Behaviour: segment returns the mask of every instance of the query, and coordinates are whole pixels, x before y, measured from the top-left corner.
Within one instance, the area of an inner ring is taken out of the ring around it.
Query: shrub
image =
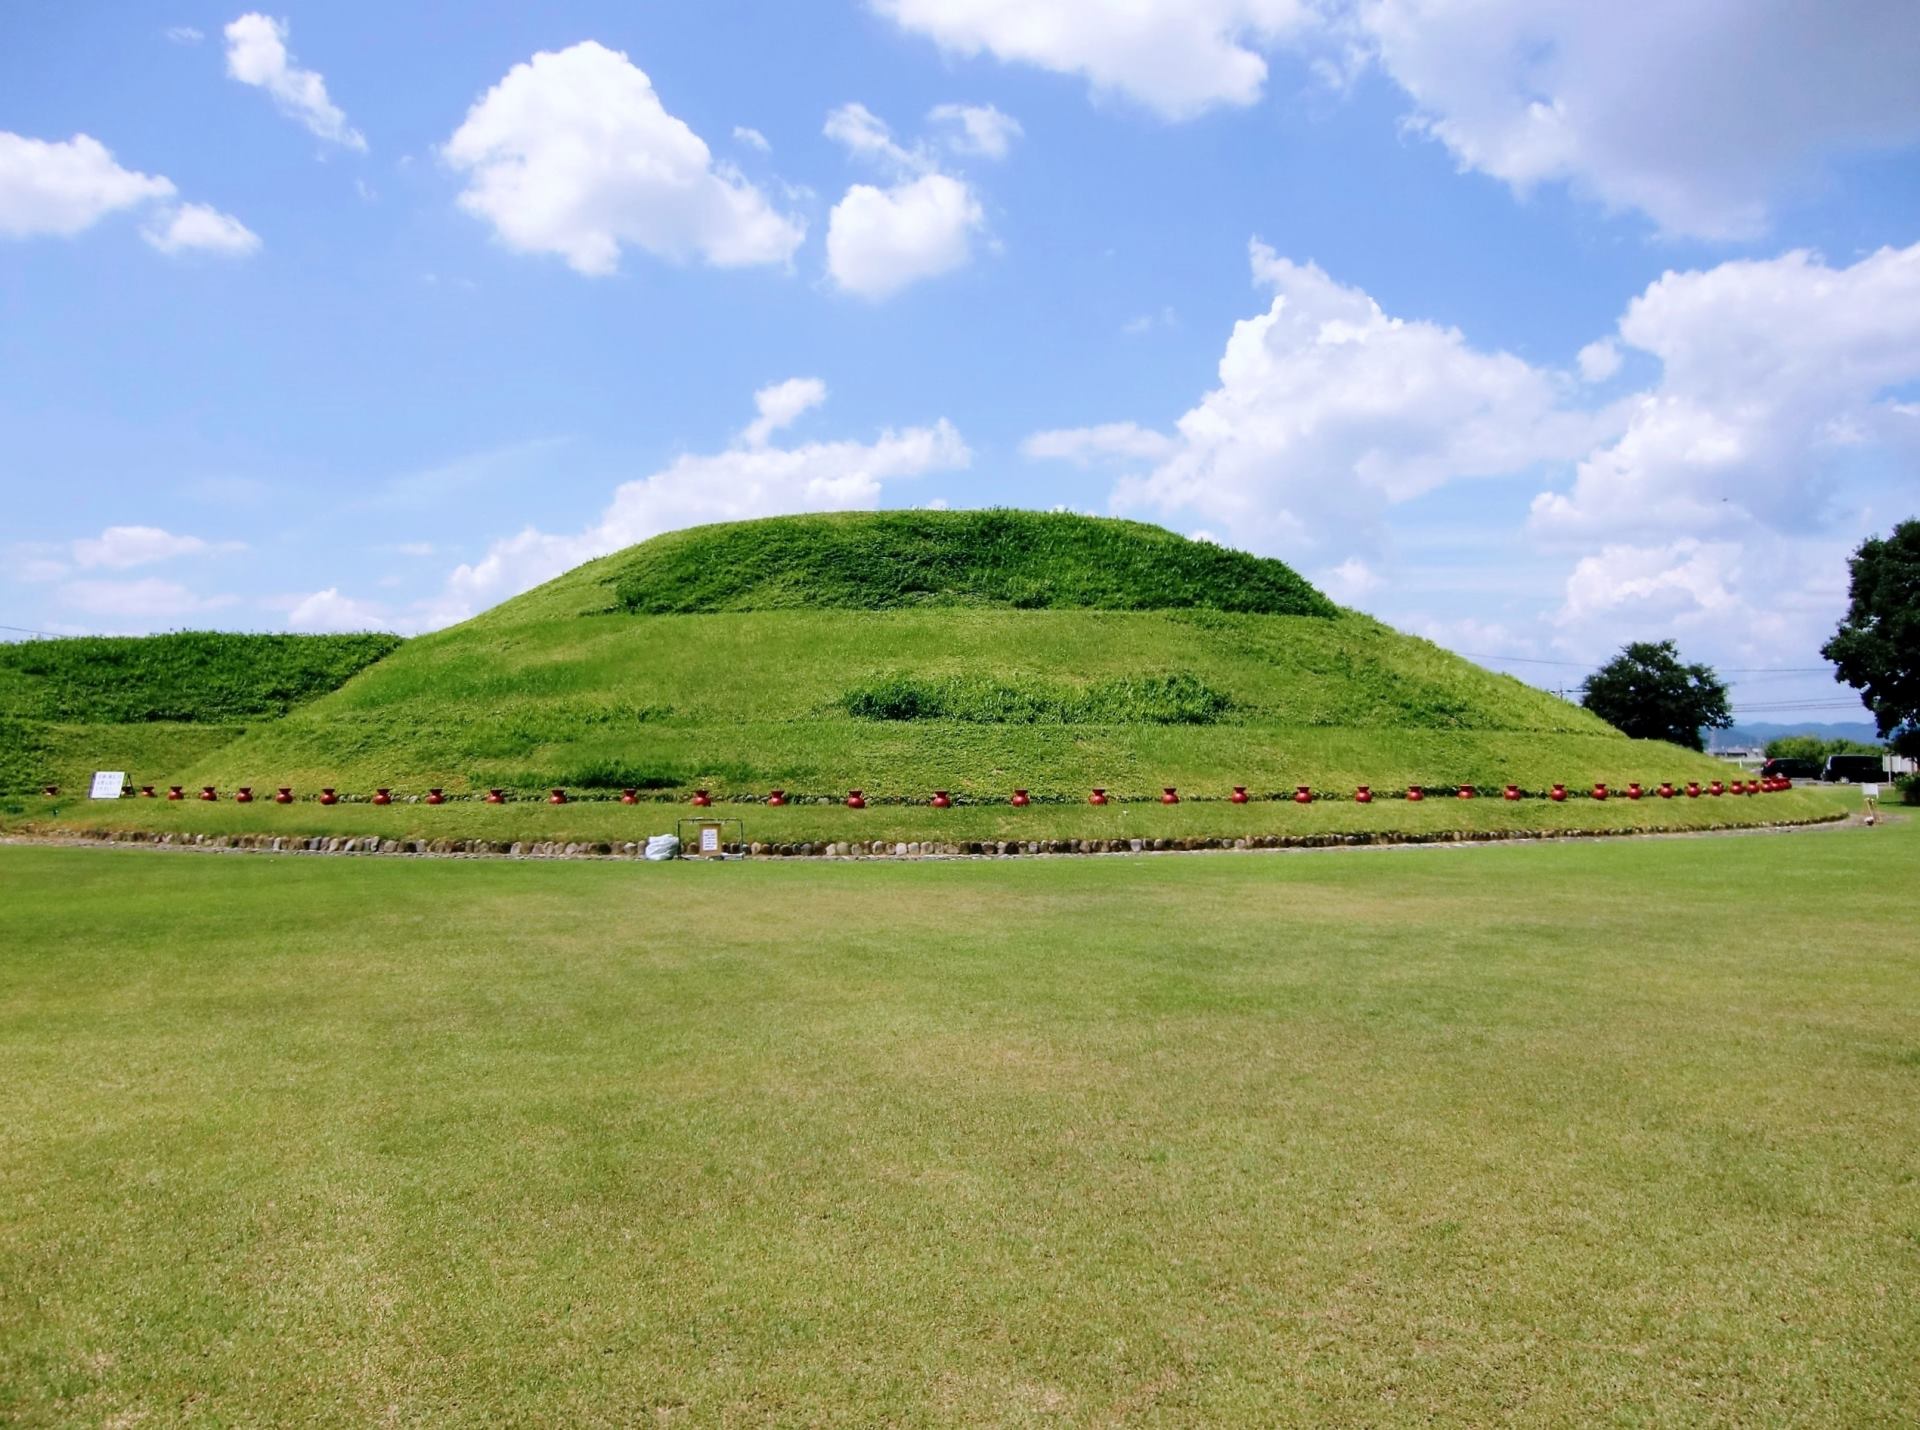
[[[950,720],[986,724],[1131,724],[1202,725],[1218,723],[1234,709],[1231,699],[1191,674],[1125,677],[1078,688],[1032,679],[1002,682],[981,677],[920,678],[903,675],[885,676],[845,692],[838,703],[845,712],[857,718],[884,721]]]

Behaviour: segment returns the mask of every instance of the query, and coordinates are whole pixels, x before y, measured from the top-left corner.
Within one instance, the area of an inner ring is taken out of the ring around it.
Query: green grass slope
[[[877,799],[922,800],[936,787],[984,801],[1024,786],[1043,799],[1080,800],[1097,784],[1123,797],[1155,796],[1164,785],[1217,798],[1239,783],[1259,792],[1421,784],[1683,779],[1725,773],[1722,765],[1668,746],[1633,743],[1581,709],[1328,602],[1285,566],[1136,524],[1081,517],[998,512],[859,514],[740,523],[673,534],[588,564],[458,627],[411,641],[331,694],[235,741],[182,773],[218,784],[475,789],[692,790],[747,797],[775,787],[818,797],[860,786]]]
[[[596,572],[587,578],[588,590],[610,585],[616,609],[641,614],[766,610],[891,609],[919,606],[984,606],[1035,609],[1147,610],[1197,608],[1270,614],[1334,616],[1338,608],[1285,565],[1134,522],[998,509],[960,512],[919,511],[809,515],[699,527],[667,535],[609,558],[611,580]]]
[[[396,636],[376,634],[312,636],[181,631],[148,637],[87,637],[0,644],[0,792],[18,792],[51,782],[74,788],[95,769],[120,769],[147,779],[160,779],[191,765],[242,733],[249,723],[271,720],[336,687],[401,644]]]

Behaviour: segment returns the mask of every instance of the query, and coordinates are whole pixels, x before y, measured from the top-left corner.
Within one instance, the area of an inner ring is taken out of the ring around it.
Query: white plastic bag
[[[657,862],[669,860],[679,857],[682,843],[677,836],[672,834],[662,834],[648,838],[644,855],[645,860]]]

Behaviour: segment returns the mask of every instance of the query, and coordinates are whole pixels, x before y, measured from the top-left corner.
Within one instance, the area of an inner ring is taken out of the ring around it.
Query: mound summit
[[[1174,785],[1196,793],[1319,787],[1608,780],[1702,777],[1720,766],[1672,747],[1631,742],[1584,710],[1334,604],[1287,566],[1138,523],[1063,514],[917,511],[775,518],[682,530],[588,563],[456,627],[409,641],[332,692],[280,720],[257,725],[184,772],[190,780],[252,785],[619,789],[832,795],[857,785],[876,798],[923,799],[932,788],[991,798],[1018,784],[1046,797],[1081,799],[1096,784],[1126,797]]]

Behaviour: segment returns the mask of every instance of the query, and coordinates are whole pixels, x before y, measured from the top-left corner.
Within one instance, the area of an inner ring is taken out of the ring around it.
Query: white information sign
[[[125,772],[111,772],[102,771],[93,773],[90,796],[93,799],[118,799],[122,797],[127,777]]]
[[[699,850],[704,857],[720,854],[720,828],[715,825],[705,825],[699,829]]]

